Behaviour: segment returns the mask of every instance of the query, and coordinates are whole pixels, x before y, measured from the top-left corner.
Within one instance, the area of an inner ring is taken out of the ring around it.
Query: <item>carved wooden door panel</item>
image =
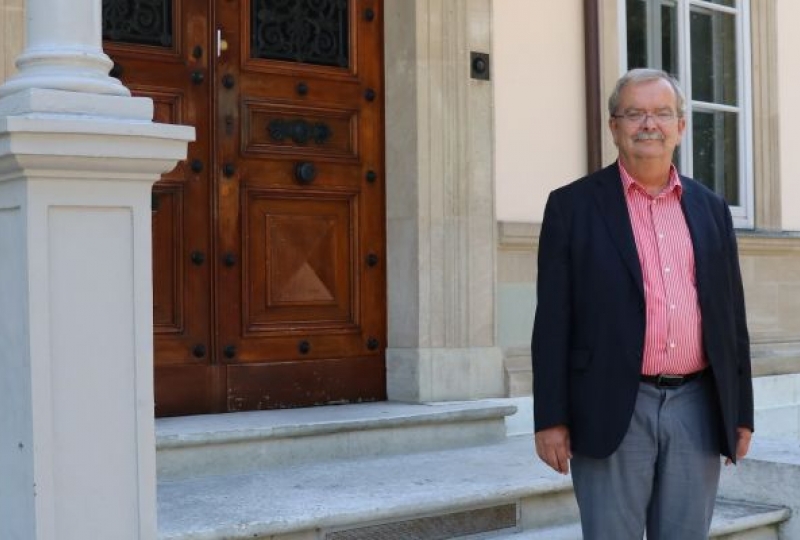
[[[197,140],[189,145],[188,158],[155,184],[152,195],[153,251],[154,344],[156,379],[156,413],[161,415],[212,410],[217,391],[215,370],[212,363],[212,337],[213,221],[212,108],[209,62],[211,29],[208,20],[209,7],[203,2],[157,0],[150,2],[103,0],[103,29],[105,50],[116,63],[111,75],[118,76],[133,94],[153,98],[156,121],[195,125]]]
[[[134,93],[154,98],[157,121],[194,124],[198,140],[189,147],[189,158],[155,185],[153,198],[154,306],[157,415],[169,415],[300,406],[385,399],[386,293],[383,158],[382,2],[378,0],[151,0],[104,0],[104,37],[117,74]]]

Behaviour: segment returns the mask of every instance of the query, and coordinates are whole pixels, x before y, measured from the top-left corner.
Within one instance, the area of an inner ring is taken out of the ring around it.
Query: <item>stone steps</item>
[[[506,436],[505,417],[517,411],[514,406],[483,401],[458,403],[412,404],[385,402],[274,411],[263,411],[157,419],[156,424],[158,479],[165,480],[251,472],[273,467],[280,467],[340,459],[352,459],[473,446],[501,441]]]
[[[439,540],[454,538],[518,540],[566,540],[581,537],[573,535],[578,518],[569,478],[555,474],[535,458],[531,436],[510,437],[497,442],[466,447],[284,465],[279,465],[252,472],[159,481],[159,540],[234,540],[238,539],[303,540],[378,540],[385,538],[412,540]],[[715,538],[730,540],[775,540],[775,525],[788,517],[788,511],[781,508],[721,502],[715,520]]]
[[[519,515],[528,528],[571,522],[577,518],[569,478],[555,474],[534,459],[531,437],[515,437],[491,444],[463,448],[276,467],[259,472],[159,482],[159,539],[164,540],[205,540],[270,538],[274,540],[306,540],[342,536],[347,531],[349,540],[380,539],[381,530],[369,532],[373,536],[357,536],[353,529],[391,524],[400,531],[394,538],[415,538],[405,531],[443,529],[454,531],[451,537],[517,527]],[[475,528],[478,522],[484,523],[483,528]],[[425,518],[440,518],[433,522]]]

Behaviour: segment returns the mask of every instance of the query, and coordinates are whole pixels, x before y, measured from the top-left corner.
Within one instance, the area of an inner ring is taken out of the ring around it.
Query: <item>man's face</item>
[[[671,160],[676,146],[680,143],[680,139],[685,128],[685,118],[677,116],[677,98],[671,85],[664,79],[629,84],[621,91],[619,107],[609,122],[614,141],[624,161],[630,164],[646,159],[662,159]],[[642,119],[633,120],[629,117],[636,117],[638,112]]]

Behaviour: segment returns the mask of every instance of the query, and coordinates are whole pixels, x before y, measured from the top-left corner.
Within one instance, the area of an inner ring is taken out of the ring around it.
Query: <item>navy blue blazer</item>
[[[538,295],[532,342],[535,431],[563,424],[570,428],[572,451],[593,458],[607,457],[620,445],[632,417],[641,370],[645,330],[645,303],[642,274],[617,163],[552,192],[547,200],[539,241],[537,291]],[[729,208],[722,198],[694,180],[681,176],[683,188],[681,203],[693,243],[696,269],[696,284],[702,320],[703,346],[713,375],[721,416],[721,454],[735,459],[737,426],[753,428],[753,407],[750,350],[736,240]]]

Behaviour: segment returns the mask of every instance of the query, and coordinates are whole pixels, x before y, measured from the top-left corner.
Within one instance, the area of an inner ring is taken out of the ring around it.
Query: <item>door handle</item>
[[[228,41],[223,38],[221,29],[217,29],[217,55],[218,59],[221,56],[222,52],[228,50]]]

